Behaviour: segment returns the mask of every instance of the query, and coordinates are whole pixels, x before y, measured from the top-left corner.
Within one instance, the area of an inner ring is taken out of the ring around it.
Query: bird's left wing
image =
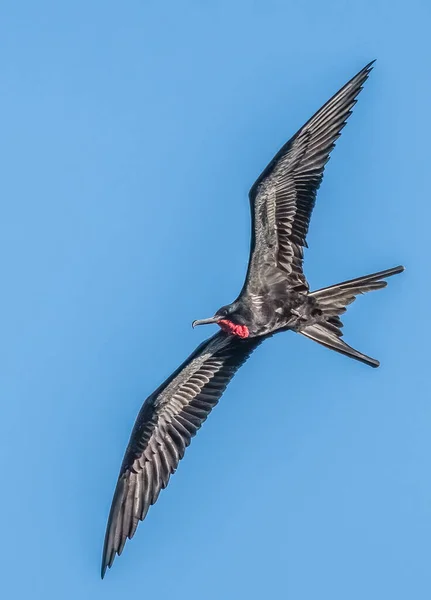
[[[338,91],[282,148],[265,169],[249,191],[252,217],[252,242],[247,276],[244,289],[256,294],[263,286],[287,280],[288,287],[303,291],[308,290],[308,284],[302,270],[303,254],[311,215],[315,202],[317,191],[322,181],[325,164],[351,112],[357,97],[372,68],[371,62]]]
[[[138,522],[144,519],[150,506],[155,503],[161,490],[167,486],[170,476],[174,472],[192,438],[218,402],[226,387],[238,369],[261,342],[262,338],[242,339],[220,332],[201,344],[167,381],[158,388],[144,403],[135,423],[120,472],[107,525],[102,562],[102,578],[107,567],[111,567],[116,554],[120,555],[127,539],[134,535]]]

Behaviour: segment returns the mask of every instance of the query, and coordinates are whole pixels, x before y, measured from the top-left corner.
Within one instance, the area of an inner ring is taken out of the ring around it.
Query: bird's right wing
[[[150,396],[143,405],[135,423],[120,472],[107,525],[102,562],[102,578],[107,567],[111,567],[116,554],[121,555],[126,539],[134,535],[138,522],[144,519],[150,506],[155,503],[161,490],[167,486],[170,476],[176,469],[189,443],[220,398],[234,374],[261,342],[262,338],[242,339],[220,332],[199,346],[171,377]]]
[[[308,284],[302,270],[303,254],[311,215],[315,202],[317,191],[322,181],[325,166],[332,150],[356,102],[357,97],[372,68],[371,62],[338,91],[282,148],[264,170],[250,190],[250,198],[252,218],[252,238],[249,265],[244,290],[258,295],[260,289],[279,283],[286,282],[289,288],[301,291],[308,290]]]

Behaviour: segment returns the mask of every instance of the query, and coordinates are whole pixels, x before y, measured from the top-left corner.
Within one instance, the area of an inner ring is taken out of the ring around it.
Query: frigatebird
[[[365,67],[332,97],[278,152],[253,185],[249,193],[252,219],[252,236],[248,269],[242,291],[234,302],[221,308],[211,318],[194,321],[193,326],[214,323],[220,327],[220,331],[201,344],[193,353],[144,403],[135,423],[120,471],[108,521],[102,560],[102,579],[107,568],[112,566],[116,554],[120,555],[128,538],[132,538],[139,522],[143,520],[176,469],[192,439],[218,401],[237,370],[263,341],[278,332],[292,330],[340,353],[374,367],[379,366],[379,362],[347,345],[342,339],[342,322],[340,317],[359,294],[385,287],[387,278],[405,270],[400,266],[310,292],[308,283],[303,271],[303,255],[311,215],[326,163],[340,133],[372,68],[374,61]]]

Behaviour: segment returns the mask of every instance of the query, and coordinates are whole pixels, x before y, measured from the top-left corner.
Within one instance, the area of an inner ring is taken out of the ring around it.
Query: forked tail
[[[312,292],[309,295],[317,300],[318,306],[322,313],[322,320],[299,330],[301,334],[329,348],[373,367],[378,367],[380,362],[359,352],[351,347],[342,340],[342,330],[343,324],[339,316],[346,311],[346,307],[354,301],[357,295],[386,287],[387,283],[384,278],[400,273],[405,270],[402,265],[394,268],[351,280]]]

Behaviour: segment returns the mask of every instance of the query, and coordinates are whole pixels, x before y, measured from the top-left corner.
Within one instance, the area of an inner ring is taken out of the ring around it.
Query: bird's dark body
[[[193,324],[218,323],[222,330],[201,344],[183,364],[145,401],[135,423],[120,471],[108,522],[102,560],[102,576],[121,552],[127,539],[133,536],[139,521],[144,519],[150,506],[155,503],[161,490],[165,488],[191,440],[219,400],[230,380],[254,350],[268,337],[282,331],[293,330],[333,350],[374,367],[379,365],[378,361],[350,347],[343,341],[341,316],[358,295],[386,287],[386,278],[402,271],[404,267],[397,267],[310,292],[303,270],[303,256],[309,224],[316,197],[330,153],[346,122],[371,69],[370,63],[334,95],[281,149],[265,169],[250,190],[252,225],[251,249],[247,273],[241,293],[234,302],[218,310],[213,317],[199,321]]]
[[[315,299],[306,293],[293,290],[282,289],[281,285],[259,294],[247,294],[234,303],[236,321],[247,326],[251,337],[264,336],[278,331],[287,330],[299,331],[304,325],[317,322],[322,314]]]

